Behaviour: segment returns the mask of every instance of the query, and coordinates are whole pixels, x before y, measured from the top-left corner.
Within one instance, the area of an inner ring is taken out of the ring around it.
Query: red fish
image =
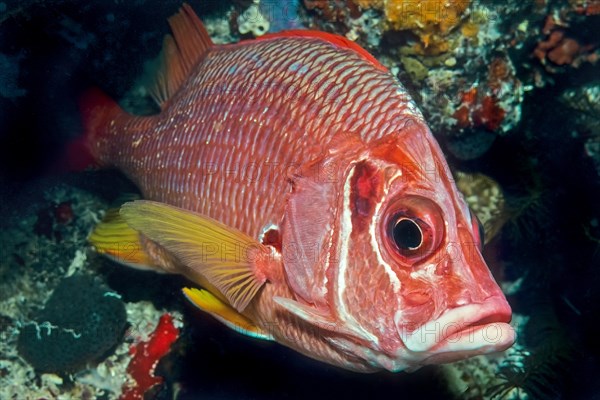
[[[183,274],[192,282],[183,292],[194,304],[232,328],[258,338],[274,340],[311,357],[355,371],[404,370],[506,349],[514,342],[514,330],[510,327],[511,309],[481,256],[479,226],[454,184],[441,151],[422,116],[400,83],[366,51],[343,37],[320,32],[290,31],[229,45],[213,45],[203,25],[187,4],[169,20],[174,35],[165,37],[161,67],[150,91],[161,107],[159,115],[141,117],[127,114],[106,97],[95,92],[84,101],[85,143],[97,164],[117,167],[139,186],[145,200],[133,201],[110,213],[89,238],[96,249],[127,264]]]

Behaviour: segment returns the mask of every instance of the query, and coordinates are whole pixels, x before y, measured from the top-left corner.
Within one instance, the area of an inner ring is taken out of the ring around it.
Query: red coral
[[[48,239],[61,240],[63,231],[60,229],[60,225],[68,225],[74,218],[74,213],[71,201],[65,201],[58,204],[52,204],[40,210],[37,216],[37,220],[34,226],[34,232],[38,235],[47,237]]]
[[[534,51],[534,55],[543,62],[546,58],[557,65],[561,65],[572,64],[576,58],[582,51],[581,47],[577,41],[571,38],[565,37],[564,31],[556,30],[551,33],[546,41],[540,42]]]
[[[570,65],[577,68],[582,62],[596,62],[597,56],[591,52],[598,44],[591,44],[583,45],[573,38],[568,36],[568,32],[558,27],[562,26],[566,26],[564,22],[557,21],[549,15],[546,19],[542,32],[546,35],[546,39],[539,42],[533,52],[533,56],[539,59],[549,72],[556,72],[552,65],[559,66]],[[599,10],[600,12],[600,3],[598,3]]]
[[[547,58],[551,61],[558,65],[572,64],[576,57],[580,52],[580,46],[574,39],[566,38],[562,40],[561,39],[560,43],[547,54]]]
[[[73,220],[74,216],[74,212],[70,201],[65,201],[58,204],[54,209],[54,215],[57,222],[61,224],[68,224]]]
[[[564,32],[560,30],[554,30],[545,41],[541,41],[535,48],[533,53],[536,58],[543,62],[545,61],[547,53],[552,49],[557,47],[564,37]]]
[[[501,57],[496,57],[490,64],[488,71],[488,87],[491,89],[493,94],[499,94],[501,90],[503,83],[512,81],[514,77],[510,66],[507,60]]]
[[[461,98],[462,105],[463,104],[467,106],[471,106],[475,104],[477,100],[477,95],[478,93],[477,88],[474,87],[474,88],[462,93]]]
[[[140,343],[130,349],[134,355],[127,369],[128,372],[135,382],[135,386],[128,386],[124,387],[120,400],[143,400],[144,394],[151,388],[156,385],[161,383],[163,379],[154,375],[154,371],[161,358],[168,353],[172,344],[178,337],[179,331],[174,325],[172,316],[168,314],[163,314],[160,319],[158,325],[148,341]]]
[[[353,1],[343,0],[304,0],[305,7],[309,10],[319,10],[325,20],[335,22],[340,22],[345,20],[346,16],[350,16],[352,18],[360,18],[361,12],[358,7]]]
[[[546,18],[542,32],[545,35],[549,35],[554,29],[557,25],[556,21],[552,15],[548,15]]]
[[[461,128],[465,128],[469,126],[471,122],[470,117],[470,112],[468,107],[463,105],[454,112],[453,116],[457,121],[458,126]]]
[[[575,11],[580,14],[586,15],[587,16],[596,15],[600,15],[600,0],[589,0],[585,1],[582,1],[581,4],[580,4],[575,7]]]
[[[460,128],[475,127],[484,127],[491,131],[497,130],[500,126],[506,114],[505,110],[497,104],[498,100],[494,95],[478,95],[477,88],[473,88],[468,91],[461,94],[461,103],[452,116],[457,120],[457,124]]]
[[[505,111],[497,104],[497,100],[491,96],[486,96],[482,101],[481,106],[473,113],[473,120],[476,125],[484,126],[491,131],[493,131],[499,128],[505,116]]]

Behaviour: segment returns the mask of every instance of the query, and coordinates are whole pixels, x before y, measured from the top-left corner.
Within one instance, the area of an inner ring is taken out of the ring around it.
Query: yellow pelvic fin
[[[254,324],[250,319],[236,311],[236,310],[216,297],[207,290],[192,288],[182,288],[184,294],[189,301],[200,309],[210,314],[229,327],[234,330],[252,337],[267,340],[273,340],[273,337],[262,329]]]
[[[140,236],[138,232],[130,227],[120,215],[118,209],[109,209],[104,218],[95,228],[87,240],[94,246],[97,252],[104,254],[123,264],[144,269],[151,268],[152,262],[144,250],[140,240]]]
[[[211,218],[186,210],[158,202],[140,200],[126,203],[121,207],[120,214],[130,226],[157,243],[176,256],[183,264],[191,269],[192,273],[200,274],[223,295],[236,310],[243,311],[267,279],[267,271],[272,258],[271,250],[237,229],[227,226]]]

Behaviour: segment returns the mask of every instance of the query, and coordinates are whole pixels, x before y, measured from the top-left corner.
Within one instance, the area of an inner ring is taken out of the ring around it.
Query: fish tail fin
[[[126,115],[126,112],[112,99],[98,88],[91,88],[81,98],[79,104],[82,117],[83,129],[83,134],[68,144],[67,149],[66,160],[70,170],[81,170],[91,167],[97,167],[103,164],[102,160],[107,150],[105,148],[108,140],[103,140],[109,135],[111,122],[120,117]]]

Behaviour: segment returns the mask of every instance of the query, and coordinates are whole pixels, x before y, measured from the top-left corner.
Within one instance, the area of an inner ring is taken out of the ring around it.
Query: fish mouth
[[[515,342],[515,331],[508,323],[511,318],[511,310],[504,296],[495,296],[487,299],[482,303],[465,305],[451,309],[435,320],[428,322],[410,333],[402,332],[399,326],[398,330],[407,350],[413,353],[420,353],[425,356],[423,364],[451,362],[476,355],[506,350]]]

